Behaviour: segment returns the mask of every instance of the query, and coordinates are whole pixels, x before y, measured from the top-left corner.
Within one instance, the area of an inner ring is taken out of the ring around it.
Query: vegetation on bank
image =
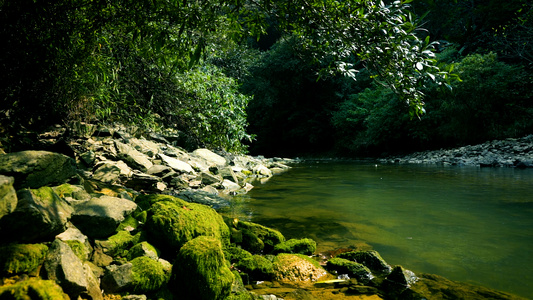
[[[218,148],[235,152],[249,151],[269,155],[377,155],[384,152],[408,151],[481,142],[490,139],[521,136],[533,130],[533,108],[531,86],[533,79],[533,5],[527,0],[481,3],[437,0],[369,1],[300,0],[290,1],[128,1],[43,1],[0,1],[0,36],[7,46],[0,49],[0,82],[0,134],[4,142],[23,128],[33,129],[60,122],[80,121],[94,123],[124,122],[141,127],[177,129],[183,133],[192,147]]]

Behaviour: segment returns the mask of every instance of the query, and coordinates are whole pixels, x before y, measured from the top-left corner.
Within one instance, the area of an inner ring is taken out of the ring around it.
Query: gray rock
[[[413,284],[418,280],[415,274],[411,271],[404,268],[400,266],[395,266],[390,273],[386,278],[384,282],[385,289],[398,289],[400,290],[409,288]]]
[[[159,146],[158,144],[150,140],[133,138],[129,140],[129,144],[138,151],[150,157],[154,157],[160,151]]]
[[[161,182],[161,180],[158,176],[151,175],[135,171],[137,172],[133,172],[133,174],[131,178],[125,183],[125,186],[129,187],[135,190],[155,190],[159,189],[157,184]]]
[[[132,284],[133,280],[133,276],[132,271],[133,267],[132,263],[128,262],[119,266],[120,265],[110,265],[106,267],[106,273],[102,279],[102,283],[101,285],[105,292],[109,293],[113,293],[122,291],[128,288]]]
[[[223,166],[227,165],[227,162],[225,158],[207,149],[196,149],[191,153],[195,156],[204,159],[209,163],[219,166]]]
[[[230,201],[214,194],[208,192],[202,191],[185,190],[176,195],[177,197],[182,199],[188,202],[203,204],[211,207],[216,210],[226,207],[230,206]]]
[[[173,170],[173,169],[167,166],[161,165],[154,165],[149,169],[148,169],[146,173],[150,175],[159,176],[157,177],[162,177],[174,171]]]
[[[127,215],[131,214],[138,206],[132,201],[125,199],[107,196],[102,196],[98,198],[93,198],[88,201],[79,203],[74,206],[75,211],[72,217],[72,223],[83,232],[83,233],[92,238],[102,238],[111,235],[116,229],[119,223],[123,221]]]
[[[91,245],[87,236],[85,235],[78,229],[72,225],[70,225],[70,226],[67,230],[60,234],[56,236],[56,239],[58,239],[64,242],[72,241],[76,241],[83,245],[85,248],[80,250],[83,251],[84,259],[87,260],[90,258],[93,249]]]
[[[128,145],[115,140],[115,148],[116,146],[118,156],[123,160],[131,167],[134,169],[138,169],[143,172],[146,172],[154,164],[149,160],[148,156],[140,152]]]
[[[17,205],[17,197],[15,189],[13,188],[14,178],[6,176],[0,175],[0,219],[5,215],[9,214],[14,211]]]
[[[67,244],[57,239],[51,244],[44,266],[48,279],[56,281],[72,299],[76,299],[82,293],[87,291],[89,286],[82,261],[78,258]]]
[[[12,240],[24,242],[29,242],[49,239],[62,232],[66,229],[67,222],[73,211],[72,207],[63,199],[58,196],[51,187],[44,187],[34,190],[24,189],[17,192],[18,202],[16,209],[10,214],[3,217],[0,221],[0,231],[3,240]]]
[[[127,164],[122,161],[103,161],[95,166],[95,170],[92,178],[106,183],[114,183],[122,179],[128,178],[132,176],[132,170]]]
[[[11,176],[15,178],[14,186],[17,190],[21,188],[37,188],[49,184],[60,184],[77,174],[76,164],[75,160],[65,155],[46,151],[35,151],[31,150],[0,155],[0,174]]]
[[[223,180],[224,179],[220,176],[211,174],[212,173],[205,172],[201,172],[200,175],[200,179],[202,183],[202,184],[207,185],[217,184],[222,182]]]
[[[231,167],[224,167],[218,169],[218,175],[219,175],[224,179],[229,180],[233,182],[238,184],[239,182],[237,177],[235,173]]]
[[[261,164],[257,164],[253,169],[253,173],[260,176],[270,177],[273,176],[272,171],[265,166]]]
[[[194,173],[194,171],[192,167],[187,163],[178,159],[170,157],[160,153],[159,156],[167,165],[176,171],[180,172],[181,173]]]

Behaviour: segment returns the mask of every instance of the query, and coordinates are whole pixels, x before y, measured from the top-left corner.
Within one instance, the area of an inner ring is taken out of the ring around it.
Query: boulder
[[[159,251],[153,246],[149,243],[145,241],[142,242],[137,244],[132,247],[128,250],[127,257],[128,260],[131,260],[137,257],[145,256],[154,259],[158,259],[159,257]]]
[[[128,178],[132,176],[132,170],[127,164],[122,161],[111,161],[107,160],[100,163],[95,166],[93,176],[92,178],[99,181],[107,183],[114,183],[122,179]]]
[[[214,300],[219,299],[226,299],[230,294],[234,276],[226,262],[222,249],[222,245],[218,238],[206,236],[200,236],[187,242],[180,250],[176,259],[172,272],[174,275],[172,286],[175,288],[175,292],[185,299]]]
[[[90,199],[91,195],[87,192],[83,186],[79,185],[73,185],[65,183],[65,184],[59,186],[53,187],[52,188],[57,195],[62,198],[63,198],[68,201],[72,200],[85,201]]]
[[[240,191],[241,191],[241,187],[236,183],[227,179],[224,179],[222,183],[220,185],[225,193],[234,193]]]
[[[51,244],[49,252],[45,261],[44,266],[46,272],[47,278],[56,281],[71,298],[74,299],[81,295],[87,295],[91,297],[91,299],[103,299],[101,291],[98,287],[97,282],[89,267],[84,265],[67,244],[57,239]]]
[[[149,169],[148,169],[146,173],[150,175],[159,176],[157,177],[162,177],[173,172],[174,172],[172,168],[167,166],[161,165],[154,165]]]
[[[327,275],[327,272],[320,266],[318,262],[304,255],[298,254],[287,254],[283,253],[277,255],[273,263],[273,272],[275,280],[295,282],[314,282]]]
[[[120,159],[124,160],[131,168],[141,170],[139,171],[146,172],[154,164],[149,160],[148,156],[136,150],[128,145],[115,140],[114,143],[117,150],[117,153]]]
[[[0,155],[0,174],[11,176],[15,178],[14,186],[17,190],[21,188],[37,188],[49,184],[62,184],[70,178],[77,174],[76,164],[75,160],[65,155],[46,151],[35,151],[31,150]]]
[[[333,271],[340,275],[345,274],[352,278],[356,278],[357,280],[366,284],[374,277],[369,269],[365,266],[359,263],[345,259],[341,258],[331,258],[327,263],[327,267],[329,271]]]
[[[160,151],[159,146],[158,144],[152,141],[144,139],[131,138],[130,140],[129,138],[129,144],[138,151],[150,157],[154,157]]]
[[[269,177],[273,176],[272,171],[265,166],[261,164],[259,164],[254,167],[253,168],[253,173],[260,176]]]
[[[102,286],[105,291],[113,293],[126,291],[136,293],[146,293],[158,290],[164,286],[169,281],[172,267],[167,261],[160,259],[153,259],[145,256],[141,256],[135,258],[129,262],[121,265],[111,265],[106,268],[106,272],[102,280]]]
[[[187,163],[175,158],[167,156],[163,154],[159,153],[159,157],[163,160],[163,162],[176,171],[182,173],[194,173],[194,171],[192,167]]]
[[[43,244],[8,244],[0,247],[0,275],[11,276],[23,273],[33,275],[37,275],[39,267],[43,263],[48,251],[48,247]]]
[[[233,268],[239,271],[239,273],[243,273],[247,275],[247,281],[268,281],[272,280],[273,276],[273,265],[272,261],[268,259],[263,256],[258,255],[254,255],[247,251],[241,248],[234,246],[229,246],[225,251],[225,256],[228,261],[232,264]],[[247,285],[250,282],[246,282]]]
[[[162,183],[162,181],[159,177],[152,175],[146,174],[138,171],[134,171],[130,179],[126,183],[125,181],[125,186],[131,188],[135,190],[142,191],[142,190],[149,191],[158,190],[160,187],[164,189],[165,187],[157,185],[158,183]]]
[[[234,183],[238,184],[239,182],[239,181],[235,173],[231,167],[224,167],[218,169],[218,175],[222,177],[223,179],[231,181]]]
[[[99,238],[106,237],[112,234],[120,223],[124,220],[126,216],[132,213],[137,207],[135,202],[125,199],[108,196],[102,196],[98,198],[95,197],[90,200],[79,203],[74,206],[75,211],[72,217],[72,223],[86,235],[92,238]]]
[[[285,241],[285,237],[278,231],[259,224],[244,221],[236,219],[227,219],[228,224],[232,230],[232,242],[240,245],[244,249],[253,253],[270,253],[278,243]]]
[[[87,236],[85,235],[78,229],[71,224],[68,229],[62,233],[56,236],[56,238],[68,244],[77,256],[83,261],[87,261],[90,257],[93,249],[89,240]]]
[[[315,241],[311,239],[291,239],[286,241],[285,241],[278,244],[274,246],[273,252],[274,254],[281,253],[294,253],[308,255],[312,255],[316,250],[316,246],[317,246]]]
[[[211,174],[212,173],[206,172],[201,172],[199,176],[201,181],[203,185],[209,185],[221,183],[223,180],[224,179],[220,176]]]
[[[218,166],[223,166],[227,165],[227,162],[225,158],[207,149],[197,149],[192,152],[192,155],[196,156],[205,160],[210,164]]]
[[[15,241],[28,242],[51,239],[56,235],[62,232],[66,229],[66,225],[73,211],[72,207],[63,199],[58,196],[51,187],[44,187],[32,190],[26,189],[21,190],[17,193],[18,201],[17,208],[10,214],[3,217],[0,221],[0,230],[2,237],[5,241]]]
[[[377,251],[373,250],[366,251],[352,251],[339,254],[337,257],[346,259],[360,263],[367,267],[372,271],[376,273],[381,275],[383,274],[387,274],[391,273],[392,269],[390,265],[386,263],[384,259],[380,255]]]
[[[416,276],[412,271],[405,269],[401,266],[395,266],[392,270],[390,274],[386,277],[382,284],[382,289],[390,293],[397,293],[409,288],[419,279]]]
[[[176,251],[189,241],[198,236],[210,236],[214,237],[225,245],[229,244],[229,230],[227,226],[220,215],[213,209],[204,205],[190,203],[175,197],[163,195],[149,195],[144,199],[153,203],[149,211],[149,216],[146,225],[146,231],[159,249],[167,249],[170,251]],[[160,198],[158,200],[153,198]]]
[[[17,197],[16,192],[13,186],[14,178],[6,176],[0,175],[0,220],[4,216],[14,211],[17,205]]]
[[[68,295],[64,293],[60,286],[52,280],[44,280],[36,278],[31,278],[31,279],[18,282],[12,285],[8,285],[0,286],[0,299],[25,300],[29,299],[36,300],[44,300],[57,299],[68,300],[70,299]]]

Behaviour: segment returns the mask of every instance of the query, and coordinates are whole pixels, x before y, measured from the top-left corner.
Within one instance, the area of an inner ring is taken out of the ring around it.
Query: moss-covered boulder
[[[364,283],[368,283],[373,277],[371,271],[365,266],[359,263],[345,259],[341,258],[331,258],[327,263],[327,267],[329,271],[334,272],[338,274],[347,274],[351,278],[355,278],[359,281]]]
[[[9,276],[24,273],[32,273],[36,272],[41,264],[43,263],[49,248],[42,244],[7,244],[9,245],[0,246],[0,274]]]
[[[234,277],[226,261],[222,250],[222,246],[219,239],[208,236],[199,236],[185,244],[180,250],[174,264],[173,271],[174,277],[172,286],[175,288],[175,292],[183,299],[202,299],[209,300],[224,299],[230,295],[232,285]]]
[[[281,253],[283,254],[278,254],[274,260],[273,265],[274,279],[282,281],[299,282],[317,281],[328,273],[320,266],[318,262],[307,256],[299,254],[289,254]]]
[[[68,200],[70,199],[75,200],[89,200],[92,196],[87,192],[83,186],[77,185],[73,185],[65,183],[59,186],[57,186],[52,188],[60,197],[65,198]]]
[[[66,229],[67,222],[73,211],[72,207],[63,199],[58,196],[51,187],[44,187],[37,189],[27,189],[19,190],[17,194],[18,200],[17,208],[11,213],[0,219],[0,233],[4,241],[34,242],[39,241],[49,240]]]
[[[233,246],[229,246],[225,251],[226,259],[232,264],[233,268],[239,271],[245,277],[245,281],[255,281],[272,280],[273,274],[273,265],[272,261],[267,258],[263,256],[258,255],[254,255],[244,249]],[[250,282],[246,282],[247,285]]]
[[[392,270],[391,266],[383,259],[377,251],[373,250],[369,250],[367,251],[353,251],[342,253],[337,256],[338,258],[342,258],[360,263],[367,267],[372,271],[380,275],[383,274],[389,274]]]
[[[66,300],[70,299],[69,296],[62,291],[61,287],[51,280],[30,279],[28,280],[22,281],[12,285],[8,285],[0,286],[0,299],[21,300],[59,300],[61,299]]]
[[[73,176],[77,174],[77,169],[75,160],[65,155],[46,151],[36,151],[31,150],[27,151],[16,152],[0,155],[0,174],[11,176],[15,178],[14,184],[16,189],[25,188],[38,188],[45,185],[54,183],[61,184]]]
[[[231,228],[231,232],[232,242],[239,245],[244,249],[252,253],[263,253],[267,254],[272,252],[275,246],[280,243],[285,241],[285,237],[277,230],[266,227],[262,225],[250,222],[227,218],[226,221]]]
[[[142,238],[142,232],[139,232],[133,236],[130,232],[123,230],[111,236],[105,240],[95,240],[96,247],[102,250],[102,252],[108,255],[115,256],[125,256],[130,248],[136,244],[139,243]]]
[[[172,267],[167,261],[163,260],[149,258],[144,256],[135,258],[129,262],[121,265],[111,265],[106,268],[106,272],[102,280],[102,286],[104,290],[112,293],[119,292],[148,293],[158,290],[166,285],[170,278]]]
[[[316,250],[317,245],[315,241],[311,239],[303,238],[305,239],[291,239],[280,243],[276,245],[273,250],[273,254],[284,253],[292,253],[308,255],[312,255]]]
[[[0,175],[0,220],[4,216],[14,211],[17,205],[17,199],[16,192],[13,186],[14,178],[6,176]]]
[[[132,260],[135,258],[145,256],[153,259],[157,259],[159,256],[159,251],[153,246],[144,240],[143,242],[137,244],[130,248],[128,252],[127,257],[128,260]]]
[[[225,245],[229,244],[229,230],[222,218],[214,209],[203,205],[193,203],[189,203],[178,198],[166,196],[161,196],[166,200],[162,201],[157,201],[151,206],[146,225],[149,240],[161,249],[178,250],[187,242],[199,236],[210,236],[215,238]]]

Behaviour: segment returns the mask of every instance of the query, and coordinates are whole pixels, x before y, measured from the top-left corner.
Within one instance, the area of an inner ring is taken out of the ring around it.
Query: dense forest
[[[370,156],[475,143],[497,138],[516,137],[533,133],[533,3],[528,0],[411,0],[389,1],[349,0],[222,0],[118,0],[19,0],[0,2],[0,37],[4,45],[0,49],[0,135],[15,138],[19,131],[41,129],[54,123],[69,124],[75,122],[106,123],[119,122],[149,129],[174,128],[186,135],[190,147],[205,147],[273,156]]]

